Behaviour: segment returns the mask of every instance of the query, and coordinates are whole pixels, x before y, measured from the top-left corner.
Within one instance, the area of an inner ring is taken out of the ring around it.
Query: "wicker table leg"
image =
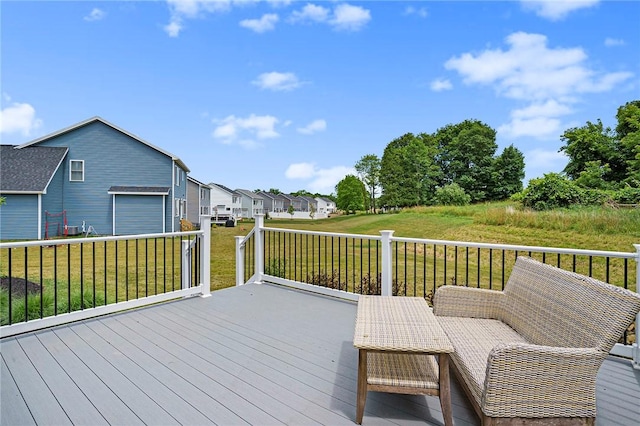
[[[445,426],[453,426],[451,403],[450,381],[449,368],[449,354],[445,353],[439,354],[439,396],[444,419]]]
[[[358,373],[357,390],[357,399],[356,424],[362,424],[363,413],[367,395],[367,351],[361,348],[359,351]]]

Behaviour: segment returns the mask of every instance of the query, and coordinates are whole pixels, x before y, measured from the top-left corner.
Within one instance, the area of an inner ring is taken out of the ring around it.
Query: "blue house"
[[[47,222],[55,222],[57,232],[62,216],[51,216],[65,212],[68,227],[77,227],[80,232],[91,227],[99,235],[116,235],[170,232],[180,230],[180,219],[186,217],[188,168],[178,157],[98,117],[95,117],[27,143],[15,146],[3,145],[1,155],[0,193],[7,201],[0,209],[0,239],[44,239]],[[56,234],[49,229],[49,236]]]

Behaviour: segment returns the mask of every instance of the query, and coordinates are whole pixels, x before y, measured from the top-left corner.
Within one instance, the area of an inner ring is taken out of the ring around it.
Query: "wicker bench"
[[[526,257],[519,256],[503,292],[463,287],[445,286],[438,289],[434,299],[434,313],[454,347],[451,366],[484,425],[511,424],[523,425],[536,424],[594,424],[596,415],[596,374],[604,359],[640,310],[640,295],[575,273],[562,270]]]

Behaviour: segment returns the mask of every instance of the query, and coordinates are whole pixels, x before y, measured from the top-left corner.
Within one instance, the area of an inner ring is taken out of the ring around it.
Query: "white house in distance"
[[[321,197],[320,197],[315,198],[315,199],[317,203],[317,212],[320,214],[324,214],[328,215],[332,213],[336,212],[336,206],[335,202],[327,198]]]
[[[216,222],[240,218],[242,213],[242,208],[241,195],[237,193],[233,190],[223,185],[215,183],[210,183],[210,211],[212,216],[212,220]]]
[[[264,213],[264,201],[263,197],[251,191],[243,189],[236,189],[235,192],[240,195],[242,207],[241,218],[248,218],[250,219],[255,217],[255,215]]]

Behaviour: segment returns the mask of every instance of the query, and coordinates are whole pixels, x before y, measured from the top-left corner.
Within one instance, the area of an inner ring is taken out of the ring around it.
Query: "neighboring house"
[[[242,217],[251,219],[255,217],[255,215],[264,213],[264,199],[259,195],[251,191],[242,189],[237,189],[234,191],[241,196],[242,212]]]
[[[63,209],[62,202],[63,174],[61,170],[69,148],[59,147],[30,147],[18,150],[15,145],[0,145],[0,194],[6,198],[6,204],[0,207],[0,239],[41,239],[44,233],[45,211],[60,213]],[[59,226],[64,224],[61,217],[56,223],[56,233]]]
[[[265,212],[275,213],[284,212],[284,198],[278,194],[274,194],[267,192],[261,191],[256,193],[262,197],[263,197],[264,209]]]
[[[187,214],[186,218],[191,222],[195,224],[200,222],[200,215],[210,215],[210,203],[211,187],[187,175]]]
[[[318,203],[315,198],[310,197],[306,196],[301,196],[301,197],[306,203],[306,210],[303,211],[314,212],[318,212]]]
[[[284,196],[287,201],[288,199],[288,204],[286,207],[287,211],[289,206],[289,205],[293,206],[293,210],[296,211],[302,211],[302,201],[299,197],[288,194],[283,194],[283,198]]]
[[[217,221],[226,220],[236,218],[241,218],[242,209],[241,196],[231,189],[223,185],[215,183],[209,183],[210,188],[211,200],[210,198],[212,220]]]
[[[0,193],[7,199],[0,212],[0,239],[43,239],[47,218],[44,212],[57,213],[65,211],[68,225],[86,229],[90,226],[99,234],[108,235],[139,234],[178,231],[180,219],[186,217],[187,181],[188,168],[178,157],[98,117],[95,117],[22,145],[2,147]]]
[[[318,197],[315,199],[317,203],[317,209],[318,213],[323,213],[327,214],[327,215],[335,212],[336,211],[336,207],[335,202],[327,198],[323,197]]]

